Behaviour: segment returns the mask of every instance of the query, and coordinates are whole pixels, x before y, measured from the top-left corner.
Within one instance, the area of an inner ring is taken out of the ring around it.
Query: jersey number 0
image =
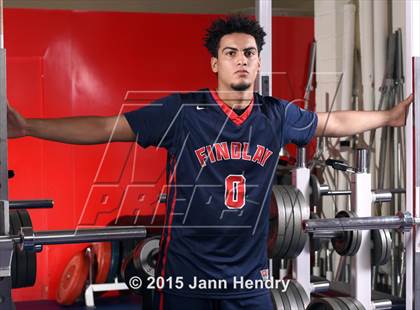
[[[241,209],[245,205],[246,183],[246,178],[242,175],[228,175],[225,180],[225,205],[230,209]]]

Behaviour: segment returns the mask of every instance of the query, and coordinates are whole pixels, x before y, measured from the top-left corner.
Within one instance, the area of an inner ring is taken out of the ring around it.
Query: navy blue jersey
[[[314,135],[317,124],[316,113],[303,110],[289,102],[254,94],[254,98],[246,110],[239,116],[232,110],[212,91],[202,90],[194,93],[175,94],[156,101],[146,107],[124,114],[132,129],[137,135],[137,141],[143,147],[154,146],[165,147],[168,151],[167,169],[168,175],[168,193],[165,226],[161,240],[161,249],[156,275],[174,280],[182,276],[183,289],[164,287],[165,292],[190,296],[216,298],[237,298],[241,296],[255,296],[269,292],[266,288],[244,287],[245,280],[265,280],[268,275],[267,243],[271,189],[276,170],[280,148],[287,143],[306,145]],[[215,280],[201,283],[217,284],[207,289],[194,285],[202,280]]]

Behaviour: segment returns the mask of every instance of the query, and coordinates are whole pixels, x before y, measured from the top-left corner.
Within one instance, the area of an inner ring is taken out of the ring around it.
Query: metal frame
[[[256,16],[258,21],[263,28],[266,33],[265,41],[265,45],[262,50],[260,55],[261,59],[261,68],[260,73],[257,79],[257,88],[260,94],[266,96],[271,96],[272,92],[272,0],[255,0]]]
[[[413,234],[408,234],[406,237],[407,256],[406,261],[406,275],[410,274],[410,278],[406,278],[406,306],[414,309],[420,309],[420,246],[418,240],[420,240],[420,229],[416,228]],[[414,135],[412,153],[413,167],[420,167],[420,162],[420,110],[417,106],[418,100],[419,99],[415,98],[413,109],[414,113]],[[407,188],[411,187],[414,191],[413,198],[413,203],[411,206],[413,215],[417,217],[420,216],[419,200],[420,194],[420,174],[417,173],[417,168],[412,175],[414,178],[411,183],[407,182]],[[413,90],[416,98],[420,92],[420,57],[413,57],[413,83],[414,81]],[[410,207],[407,203],[407,209]]]
[[[293,275],[294,279],[298,281],[302,286],[309,297],[311,293],[311,283],[310,278],[311,274],[310,253],[309,237],[306,242],[305,246],[300,255],[294,260],[293,265]],[[309,201],[310,191],[309,182],[310,174],[310,170],[306,166],[306,148],[299,148],[298,153],[298,167],[292,171],[292,182],[295,187],[301,191],[306,201]],[[309,214],[307,214],[307,219],[309,219]]]
[[[7,162],[8,157],[7,136],[7,103],[6,80],[6,50],[4,49],[3,20],[3,0],[0,0],[0,201],[2,201],[0,208],[0,235],[7,235],[9,232],[9,220],[8,189],[8,169]],[[11,272],[10,268],[11,264],[11,251],[12,245],[10,241],[1,253],[2,260],[10,261],[9,268],[5,270],[1,270],[2,281],[0,281],[0,307],[3,309],[14,309],[14,304],[11,295]]]

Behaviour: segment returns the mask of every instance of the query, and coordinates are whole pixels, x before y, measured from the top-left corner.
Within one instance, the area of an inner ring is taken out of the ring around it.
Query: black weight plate
[[[120,272],[122,279],[130,290],[136,293],[143,293],[145,288],[145,285],[141,285],[141,287],[137,289],[133,288],[130,284],[130,279],[133,277],[137,276],[137,272],[134,265],[132,255],[129,255],[123,259]]]
[[[119,241],[120,245],[120,262],[119,267],[120,265],[120,270],[121,272],[121,267],[123,262],[126,257],[130,256],[138,241],[137,240],[129,239],[127,240],[121,240]],[[119,274],[119,278],[122,282],[123,280],[123,278],[120,271]]]
[[[26,251],[21,251],[18,246],[19,245],[15,245],[16,257],[16,286],[13,288],[20,288],[25,286],[26,271],[27,263]],[[21,223],[17,210],[9,210],[10,220],[13,224],[14,232],[12,233],[16,235],[20,232],[21,224]]]
[[[34,252],[29,251],[25,251],[27,260],[25,286],[29,287],[34,285],[36,280],[37,264],[37,260],[36,253]],[[21,210],[17,210],[22,226],[23,227],[33,227],[31,220],[30,215],[26,209],[19,209]]]
[[[106,282],[109,283],[113,283],[116,275],[118,274],[120,263],[120,246],[119,241],[112,241],[111,244],[112,253],[111,256],[111,263],[110,268]]]
[[[13,250],[12,258],[11,271],[12,284],[12,288],[16,288],[17,286],[17,250],[18,250],[16,245],[14,245]],[[14,226],[15,222],[16,221],[12,221],[11,217],[11,213],[16,211],[12,210],[9,210],[9,219],[10,231],[10,235],[16,235],[16,230]]]
[[[331,242],[335,251],[340,255],[343,256],[347,253],[350,247],[351,239],[352,237],[349,231],[344,231],[342,235],[339,237],[335,237],[331,239]],[[335,217],[338,218],[344,217],[348,217],[348,213],[341,211],[337,213]]]

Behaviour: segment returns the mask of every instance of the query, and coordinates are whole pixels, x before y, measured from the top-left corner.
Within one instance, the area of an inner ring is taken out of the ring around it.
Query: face
[[[233,33],[224,36],[221,38],[218,51],[218,58],[212,57],[211,60],[212,71],[218,74],[218,88],[225,89],[240,91],[248,90],[249,89],[253,90],[255,80],[260,67],[260,60],[255,39],[252,35],[241,33]]]

